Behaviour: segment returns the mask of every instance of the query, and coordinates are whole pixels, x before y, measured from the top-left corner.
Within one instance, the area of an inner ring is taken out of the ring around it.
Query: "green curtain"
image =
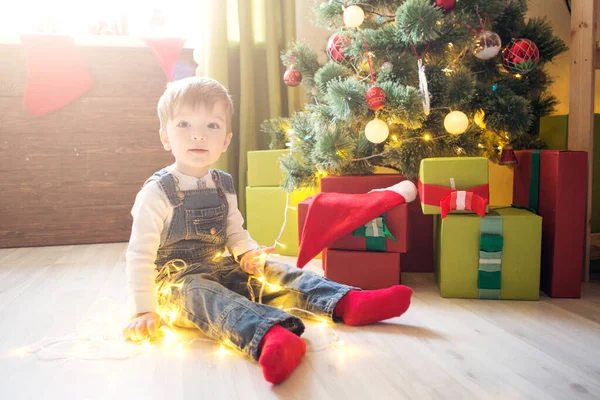
[[[210,21],[204,34],[202,75],[212,77],[227,86],[234,100],[233,139],[228,151],[221,158],[215,167],[233,175],[236,185],[240,209],[245,216],[245,193],[247,170],[247,151],[267,149],[269,142],[268,136],[260,132],[260,124],[266,119],[278,116],[287,116],[303,107],[303,95],[298,88],[288,88],[283,82],[282,77],[285,70],[279,58],[280,54],[295,38],[295,1],[265,0],[223,0],[207,2],[207,11]]]

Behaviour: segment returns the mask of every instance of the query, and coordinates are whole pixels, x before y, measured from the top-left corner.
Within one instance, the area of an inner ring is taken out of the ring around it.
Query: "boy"
[[[171,83],[159,100],[160,138],[165,149],[174,155],[175,163],[159,171],[147,180],[137,196],[132,211],[134,221],[126,255],[129,293],[134,315],[124,332],[125,338],[136,341],[155,336],[159,327],[166,324],[157,313],[158,306],[176,310],[173,323],[179,326],[198,329],[208,336],[238,349],[259,362],[266,380],[275,384],[284,380],[298,365],[306,350],[305,342],[300,337],[304,329],[303,321],[279,308],[301,308],[321,316],[351,325],[363,325],[402,315],[409,308],[412,289],[400,285],[382,290],[363,292],[297,268],[270,261],[265,264],[263,254],[273,252],[272,248],[260,248],[243,227],[231,176],[210,168],[228,148],[232,138],[231,125],[233,106],[227,90],[220,83],[208,78],[193,77]],[[253,274],[262,275],[267,282],[262,298],[264,305],[250,300],[249,281],[254,293],[258,293],[262,285],[260,281],[248,278]],[[185,260],[185,267],[172,268],[174,259]],[[220,257],[226,247],[232,257]]]

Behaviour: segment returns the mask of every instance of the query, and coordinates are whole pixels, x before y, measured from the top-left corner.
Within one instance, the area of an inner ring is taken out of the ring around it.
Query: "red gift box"
[[[584,259],[584,247],[587,186],[587,153],[582,151],[535,151],[528,150],[515,152],[518,162],[514,171],[514,204],[535,210],[542,218],[542,256],[541,289],[550,297],[580,297],[581,289],[582,270]],[[536,157],[539,157],[539,179],[536,178],[535,167],[532,176],[532,164],[536,166]],[[539,181],[539,190],[532,190],[536,181]],[[534,201],[536,191],[538,195],[538,202]]]
[[[406,234],[409,238],[407,243],[408,251],[402,255],[402,268],[404,272],[433,272],[433,215],[423,215],[418,196],[415,200],[407,205],[408,215],[408,222]],[[349,193],[367,193],[374,189],[389,187],[406,179],[403,175],[393,174],[387,175],[347,176],[327,176],[321,180],[321,191],[326,192]]]
[[[400,284],[400,253],[372,252],[337,250],[328,249],[323,251],[322,261],[324,270],[324,276],[336,282],[369,290],[385,288]]]
[[[386,237],[385,244],[385,252],[405,253],[408,248],[407,224],[408,220],[408,204],[401,204],[385,213],[387,226],[390,232],[396,240],[396,242]],[[368,250],[365,236],[354,236],[351,234],[343,237],[335,241],[328,247],[332,249],[353,250],[359,250],[363,251]],[[298,212],[298,237],[300,243],[308,209],[312,203],[314,196],[311,196],[299,203],[297,208]]]

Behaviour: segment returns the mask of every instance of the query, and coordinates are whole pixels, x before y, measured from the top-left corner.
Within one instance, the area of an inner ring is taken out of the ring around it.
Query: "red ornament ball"
[[[539,49],[533,42],[527,39],[518,39],[513,41],[507,45],[502,54],[502,63],[505,68],[512,73],[525,74],[536,68],[540,58]]]
[[[453,10],[455,8],[456,4],[456,0],[435,0],[436,5],[444,10],[444,12],[449,12]]]
[[[378,110],[384,107],[386,103],[386,94],[384,90],[376,86],[373,86],[366,91],[365,97],[368,107],[372,110]]]
[[[346,46],[350,45],[350,38],[346,36],[340,36],[334,33],[329,39],[327,45],[326,50],[328,55],[330,59],[336,62],[341,62],[349,58],[344,52]]]
[[[301,83],[302,79],[302,74],[292,66],[284,73],[284,74],[283,78],[285,83],[289,86],[291,87],[295,87],[299,85]]]

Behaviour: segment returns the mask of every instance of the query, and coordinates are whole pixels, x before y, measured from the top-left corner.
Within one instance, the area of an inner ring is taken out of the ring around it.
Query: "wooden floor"
[[[372,326],[357,328],[340,325],[334,326],[345,345],[310,352],[290,378],[280,386],[272,387],[264,381],[256,363],[231,352],[220,354],[216,343],[198,342],[182,348],[182,353],[164,344],[140,353],[140,348],[122,343],[109,334],[107,343],[115,348],[141,354],[122,360],[83,360],[53,361],[41,360],[34,354],[23,354],[23,348],[45,338],[72,334],[84,322],[113,308],[117,317],[104,316],[112,323],[112,332],[118,332],[125,320],[125,243],[113,244],[0,250],[0,399],[165,399],[320,399],[600,399],[600,285],[597,281],[585,285],[582,300],[555,300],[544,297],[538,302],[450,300],[440,298],[431,274],[406,274],[402,280],[416,290],[412,306],[405,316]],[[331,341],[331,330],[311,322],[305,334],[314,351]],[[88,348],[76,343],[81,355],[90,354]],[[318,272],[319,260],[308,266]]]

